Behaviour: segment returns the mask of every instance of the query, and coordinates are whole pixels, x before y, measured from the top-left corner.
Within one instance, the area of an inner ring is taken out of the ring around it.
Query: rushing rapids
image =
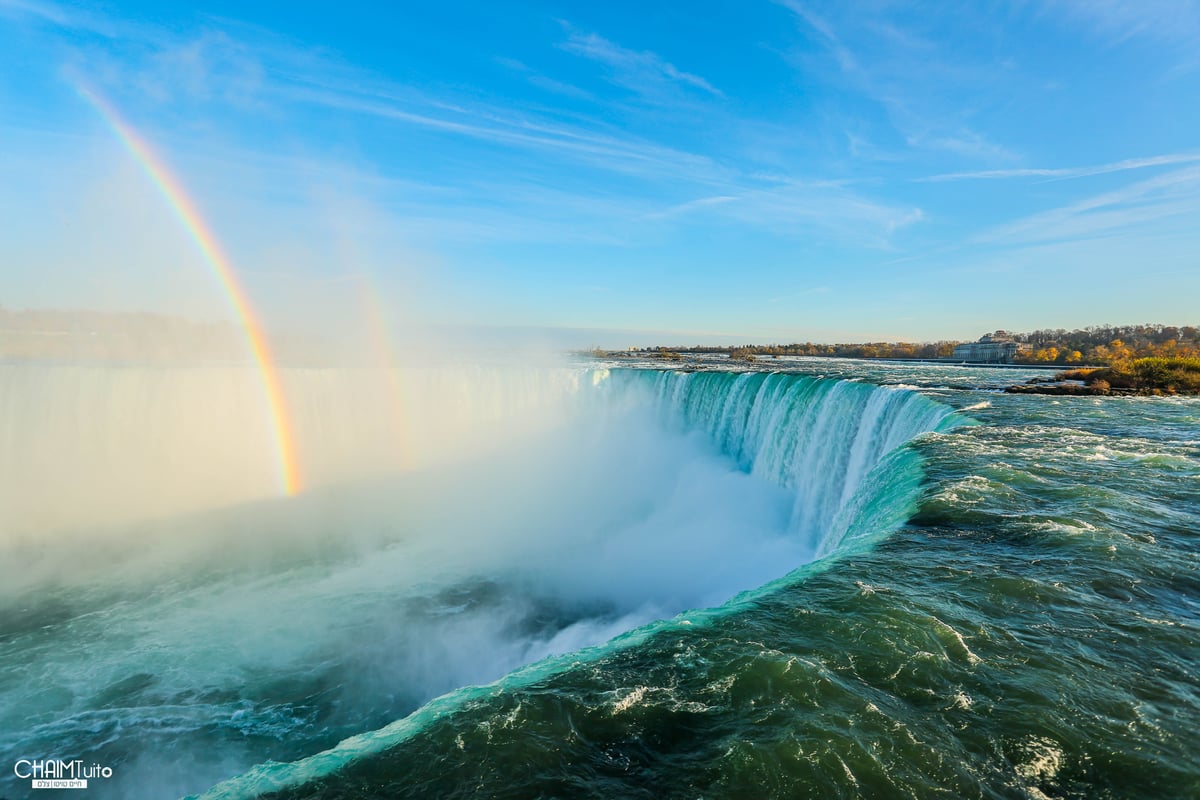
[[[95,796],[150,797],[196,792],[226,777],[248,771],[213,790],[214,796],[244,796],[269,787],[295,786],[401,741],[437,715],[637,644],[663,626],[691,625],[741,592],[765,590],[792,570],[822,555],[850,551],[904,522],[920,489],[919,459],[902,446],[920,434],[959,423],[951,408],[909,391],[792,375],[651,372],[626,370],[444,368],[405,374],[406,442],[428,457],[440,439],[448,452],[414,465],[412,455],[370,475],[351,471],[300,498],[244,501],[209,510],[187,509],[106,526],[101,533],[64,525],[50,559],[26,530],[2,545],[31,567],[6,583],[0,632],[4,642],[0,752],[14,758],[52,751],[111,766],[114,776],[90,789]],[[113,458],[126,475],[147,475],[146,454],[173,456],[171,442],[195,442],[195,432],[171,432],[165,421],[171,412],[185,418],[203,383],[195,374],[119,372],[108,385],[97,371],[7,374],[5,412],[25,409],[34,431],[12,426],[4,433],[10,448],[38,437],[30,387],[57,386],[40,424],[57,425],[74,411],[88,422],[74,427],[82,442],[63,442],[81,459]],[[305,453],[331,452],[348,464],[354,440],[376,443],[361,430],[382,415],[378,395],[395,377],[310,370],[284,375]],[[121,413],[129,432],[146,419],[156,434],[117,448],[94,427]],[[221,446],[191,451],[193,461],[227,456]],[[223,418],[235,409],[208,403],[206,412]],[[103,398],[67,395],[70,385]],[[376,389],[364,414],[358,397]],[[219,383],[245,380],[216,370]],[[235,436],[255,442],[252,425]]]

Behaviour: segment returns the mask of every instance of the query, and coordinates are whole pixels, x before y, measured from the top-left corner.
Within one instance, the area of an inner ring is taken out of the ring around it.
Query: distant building
[[[978,363],[1012,363],[1016,354],[1024,349],[1028,349],[1028,345],[1024,345],[1013,340],[1006,331],[997,331],[981,337],[977,342],[957,345],[954,349],[951,360]]]

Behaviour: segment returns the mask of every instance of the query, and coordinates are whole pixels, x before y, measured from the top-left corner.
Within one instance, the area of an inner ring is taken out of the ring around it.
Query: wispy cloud
[[[567,97],[585,100],[593,100],[594,96],[589,92],[575,85],[551,78],[533,69],[519,60],[507,57],[496,57],[495,62],[523,76],[528,83],[549,92]]]
[[[679,69],[656,53],[649,51],[636,51],[625,48],[596,34],[577,31],[568,26],[569,38],[560,46],[566,51],[608,66],[611,81],[638,94],[659,94],[667,86],[680,86],[693,90],[698,90],[716,97],[722,97],[723,93],[702,77]]]
[[[123,27],[112,19],[76,8],[72,8],[38,0],[0,0],[0,16],[39,20],[62,28],[87,32],[109,37],[120,35]]]
[[[707,157],[659,145],[632,137],[619,137],[596,133],[580,128],[535,121],[528,116],[513,118],[482,107],[460,107],[454,115],[435,113],[437,109],[393,100],[385,96],[298,87],[281,89],[292,100],[368,115],[398,123],[417,126],[497,144],[568,157],[603,170],[641,176],[670,174],[676,177],[707,182],[727,179],[733,174]]]
[[[831,24],[825,19],[814,12],[804,3],[799,0],[777,0],[778,4],[788,9],[800,18],[807,26],[818,34],[823,43],[835,57],[840,68],[846,72],[857,72],[859,68],[858,60],[837,34]]]
[[[674,205],[664,210],[650,213],[646,215],[645,219],[662,219],[681,216],[699,210],[738,201],[738,197],[727,195],[720,195],[701,198]]]
[[[1121,161],[1098,165],[1066,168],[1024,168],[948,173],[916,179],[921,182],[943,182],[963,180],[1009,179],[1027,177],[1036,177],[1062,180],[1160,166],[1200,162],[1200,153],[1178,153],[1142,158],[1126,159]]]
[[[969,158],[988,161],[1011,161],[1017,158],[1016,154],[1011,150],[990,140],[978,132],[961,126],[958,130],[916,134],[907,137],[907,142],[914,147],[944,151]]]
[[[1108,234],[1121,229],[1200,212],[1200,166],[1179,169],[1111,191],[1094,195],[1064,206],[1029,216],[990,230],[975,239],[977,243],[1017,245],[1045,241],[1077,239]]]
[[[1112,48],[1141,45],[1145,58],[1169,65],[1162,77],[1169,78],[1196,72],[1200,66],[1200,0],[1040,0],[1037,6],[1062,20],[1074,36],[1080,31],[1088,32]]]
[[[910,30],[919,23],[927,28],[927,21],[902,6],[880,8],[864,14],[857,7],[830,5],[825,8],[826,17],[817,13],[803,0],[773,0],[796,16],[800,29],[824,51],[831,55],[837,71],[822,78],[856,93],[884,111],[889,124],[911,150],[935,151],[977,161],[1006,162],[1017,158],[1011,148],[997,142],[971,122],[973,98],[955,102],[955,94],[966,90],[974,94],[980,86],[996,80],[994,65],[984,67]],[[821,66],[805,52],[790,58],[803,70],[820,74]]]
[[[738,195],[738,202],[719,205],[721,213],[745,224],[761,228],[786,237],[806,236],[815,229],[840,240],[853,241],[860,246],[885,249],[891,246],[891,237],[899,231],[924,219],[924,213],[919,207],[878,202],[837,185],[790,182],[770,187],[744,190]]]
[[[1121,42],[1135,38],[1146,38],[1160,42],[1186,44],[1193,49],[1200,36],[1200,3],[1195,0],[1043,0],[1042,4],[1047,10],[1065,15],[1074,21],[1084,23],[1100,34],[1116,42]]]

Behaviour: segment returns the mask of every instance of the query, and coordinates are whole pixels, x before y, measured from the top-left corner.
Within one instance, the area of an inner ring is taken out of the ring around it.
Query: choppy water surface
[[[497,481],[495,460],[413,482],[357,489],[367,516],[343,515],[341,524],[370,529],[331,543],[323,530],[307,533],[290,550],[235,541],[247,558],[210,555],[161,580],[31,589],[2,624],[3,752],[67,743],[161,781],[146,797],[208,790],[209,797],[347,798],[402,797],[1200,797],[1200,574],[1195,535],[1200,526],[1200,403],[1196,399],[1043,397],[999,394],[994,388],[1021,376],[1010,371],[801,359],[775,365],[800,375],[744,375],[614,370],[603,380],[584,380],[588,412],[521,446],[523,476]],[[462,536],[469,547],[448,547],[389,527],[395,502],[410,510],[406,528]],[[287,539],[298,523],[285,507],[253,527]],[[246,523],[233,512],[187,521],[198,531],[226,530]],[[312,504],[300,517],[329,519]],[[447,505],[447,481],[460,491]]]

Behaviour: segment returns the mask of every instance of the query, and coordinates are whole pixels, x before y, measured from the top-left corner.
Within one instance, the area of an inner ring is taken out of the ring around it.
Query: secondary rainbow
[[[401,363],[390,333],[386,310],[382,295],[368,272],[360,276],[360,294],[369,339],[373,347],[374,356],[384,372],[392,398],[397,464],[401,469],[410,469],[416,464],[406,413],[406,395]]]
[[[111,104],[84,85],[76,85],[77,91],[100,115],[159,190],[198,247],[204,259],[218,279],[243,330],[262,381],[270,414],[277,453],[278,476],[282,493],[293,496],[301,490],[301,479],[295,453],[291,426],[278,372],[273,361],[267,339],[246,294],[217,240],[181,184],[145,140],[125,121]]]

